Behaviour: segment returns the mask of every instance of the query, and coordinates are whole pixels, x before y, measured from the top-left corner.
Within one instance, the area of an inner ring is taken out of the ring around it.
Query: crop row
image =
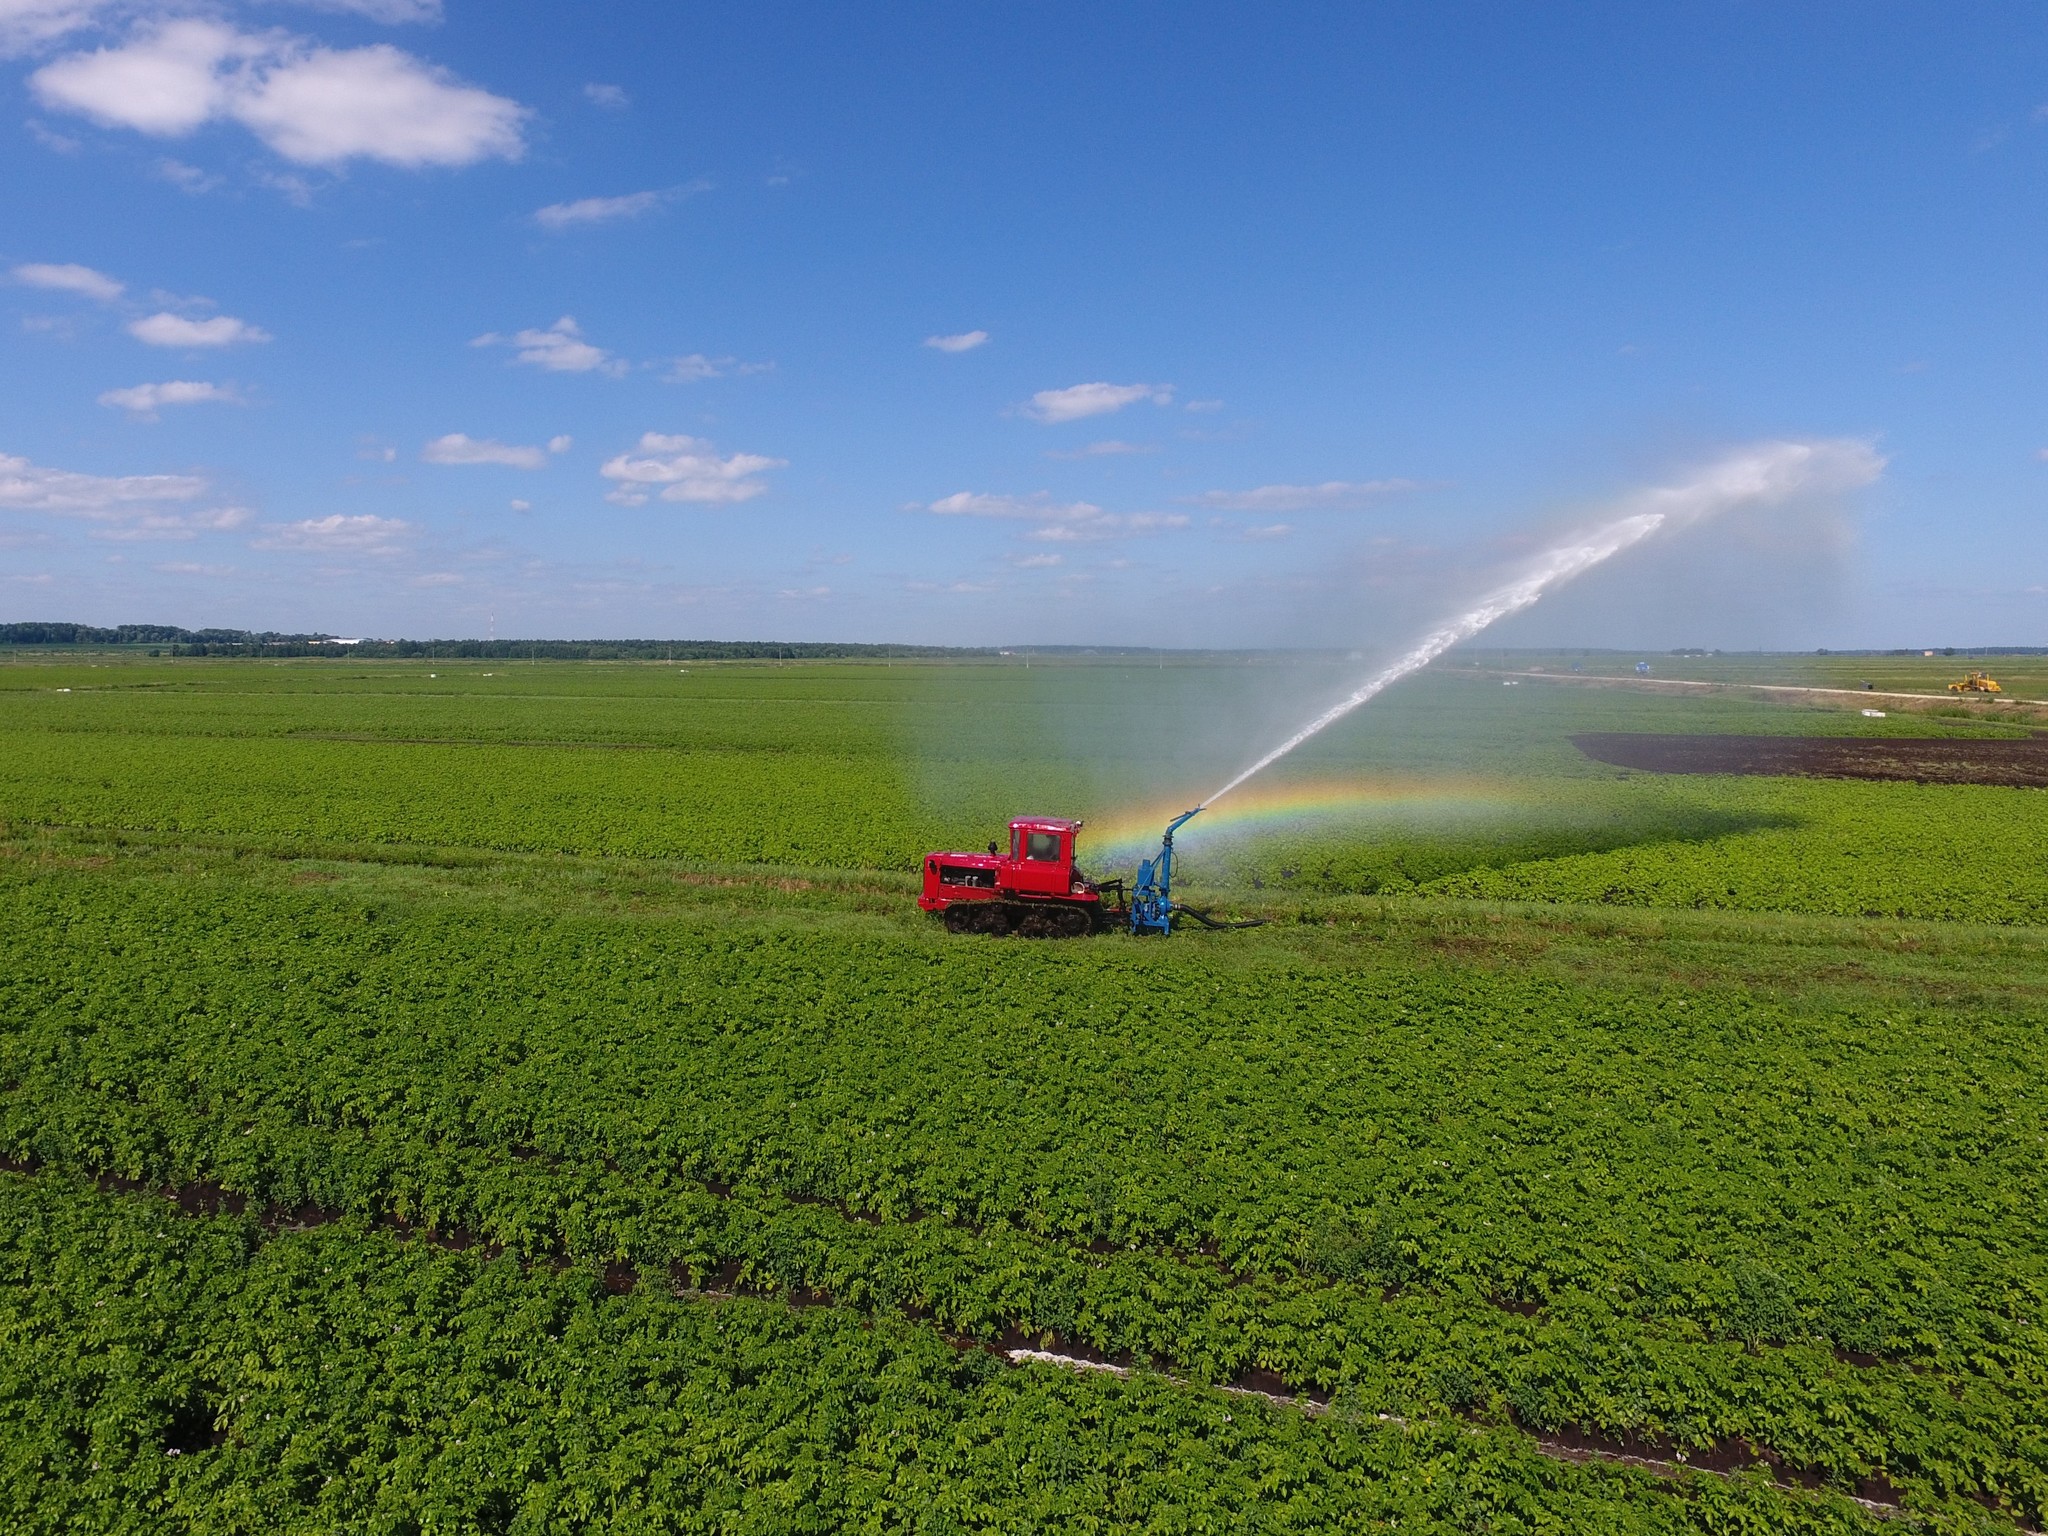
[[[339,842],[812,865],[908,866],[916,860],[927,829],[912,805],[891,783],[890,768],[870,758],[764,752],[611,751],[448,744],[178,737],[167,740],[52,732],[14,735],[0,761],[0,818],[23,823],[133,829],[280,845]]]
[[[163,1527],[222,1533],[389,1529],[549,1532],[605,1527],[655,1531],[1337,1531],[1387,1524],[1408,1531],[1867,1532],[1873,1522],[1846,1501],[1780,1493],[1758,1478],[1692,1477],[1673,1490],[1644,1475],[1552,1462],[1515,1435],[1475,1432],[1459,1423],[1395,1428],[1345,1410],[1314,1418],[1161,1383],[1006,1368],[897,1319],[672,1296],[653,1286],[615,1296],[588,1270],[533,1269],[341,1226],[267,1239],[246,1219],[180,1217],[150,1196],[114,1197],[0,1176],[0,1513],[11,1531],[77,1533]],[[1968,1508],[1922,1515],[1921,1529],[1967,1531],[1992,1524]]]
[[[1734,993],[1616,992],[1520,977],[1392,967],[1336,970],[1268,949],[964,946],[924,932],[572,918],[465,903],[380,904],[213,871],[174,876],[103,871],[0,883],[0,1152],[82,1172],[218,1182],[263,1200],[467,1227],[519,1249],[706,1271],[737,1259],[765,1284],[814,1286],[865,1304],[919,1306],[962,1331],[1044,1330],[1223,1377],[1257,1366],[1387,1408],[1489,1405],[1525,1420],[1706,1444],[1744,1438],[1849,1480],[1883,1472],[1933,1495],[1986,1491],[2038,1512],[2048,1495],[2038,1417],[2044,1363],[2038,1023],[1939,1010],[1906,1017],[1787,1011]],[[1912,1361],[1853,1366],[1837,1350]]]

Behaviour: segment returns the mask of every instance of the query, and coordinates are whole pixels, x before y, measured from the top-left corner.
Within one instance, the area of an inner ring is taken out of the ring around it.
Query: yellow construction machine
[[[1979,693],[1998,694],[2003,692],[2001,685],[1982,671],[1975,671],[1967,674],[1963,679],[1947,684],[1947,690],[1955,693]]]

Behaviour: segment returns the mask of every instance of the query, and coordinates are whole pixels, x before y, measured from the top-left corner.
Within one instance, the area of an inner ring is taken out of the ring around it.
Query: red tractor
[[[1075,865],[1075,844],[1081,821],[1023,816],[1010,822],[1010,846],[1006,855],[992,841],[987,853],[935,852],[924,857],[920,908],[941,915],[947,929],[957,933],[1014,934],[1023,937],[1077,937],[1109,928],[1127,919],[1123,881],[1092,882]]]

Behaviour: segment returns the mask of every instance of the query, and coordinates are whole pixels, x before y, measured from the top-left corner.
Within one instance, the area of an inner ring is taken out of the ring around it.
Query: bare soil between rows
[[[2048,736],[2019,740],[1622,733],[1581,733],[1569,739],[1586,757],[1615,766],[1652,773],[1816,777],[2035,788],[2048,788]]]

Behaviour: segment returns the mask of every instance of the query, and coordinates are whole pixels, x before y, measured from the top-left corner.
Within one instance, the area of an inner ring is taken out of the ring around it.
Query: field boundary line
[[[1832,701],[1860,700],[1866,703],[1891,703],[1907,713],[1926,713],[1931,705],[2016,709],[2036,720],[2048,721],[2048,703],[2002,695],[1900,693],[1797,685],[1597,675],[1563,672],[1493,669],[1481,669],[1482,676],[1671,694],[1702,693],[1758,694],[1788,702],[1810,699]],[[2018,725],[2023,722],[1985,715],[1952,717],[1977,723]]]

